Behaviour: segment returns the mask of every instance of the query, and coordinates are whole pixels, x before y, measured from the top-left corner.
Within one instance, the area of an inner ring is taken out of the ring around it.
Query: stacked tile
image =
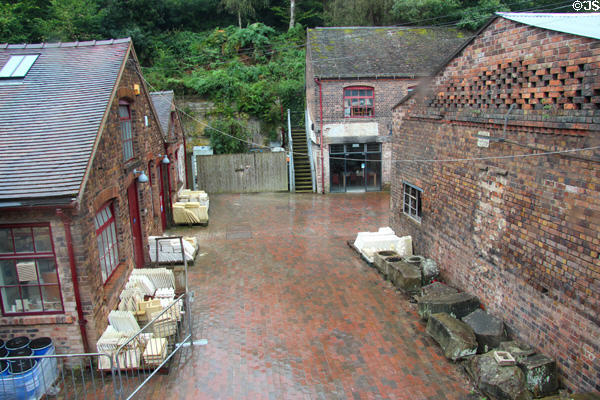
[[[144,293],[138,287],[134,287],[136,288],[125,289],[121,292],[120,296],[119,296],[121,300],[119,304],[118,309],[122,311],[129,311],[136,312],[138,309],[138,303],[142,302],[144,297]]]
[[[145,365],[152,366],[157,366],[165,360],[167,353],[167,340],[163,338],[153,338],[149,340],[143,353],[143,358]]]
[[[167,240],[160,240],[158,243],[158,248],[159,252],[158,257],[160,263],[183,263],[180,241],[179,239],[171,239]],[[186,259],[189,262],[193,261],[197,250],[197,244],[194,239],[193,241],[188,238],[184,238],[183,243],[184,251]],[[149,254],[152,262],[156,262],[156,255],[157,243],[156,239],[161,237],[155,236],[149,236]]]
[[[129,279],[126,285],[126,289],[131,289],[138,288],[145,294],[143,295],[153,296],[155,292],[156,288],[152,282],[147,276],[143,275],[136,275],[132,274]]]
[[[125,333],[117,331],[112,325],[108,325],[106,329],[101,336],[97,341],[96,345],[98,352],[112,354],[122,345],[129,339],[129,335]]]
[[[166,268],[142,268],[138,269],[134,269],[131,276],[145,276],[152,282],[156,289],[168,288],[175,288],[175,280],[174,276],[173,271]]]
[[[152,324],[152,331],[155,337],[159,338],[163,338],[171,336],[176,334],[177,330],[177,320],[172,318],[168,313],[165,313]]]
[[[139,325],[133,313],[129,311],[116,311],[114,310],[110,312],[108,317],[110,325],[112,325],[117,331],[122,332],[134,334],[140,330]]]

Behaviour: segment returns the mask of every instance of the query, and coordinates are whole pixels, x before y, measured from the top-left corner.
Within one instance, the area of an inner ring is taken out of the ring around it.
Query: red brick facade
[[[439,264],[444,278],[461,289],[476,294],[488,311],[503,318],[512,334],[556,359],[562,384],[573,390],[600,390],[600,206],[600,150],[561,154],[507,158],[513,156],[600,146],[600,41],[524,25],[498,17],[434,78],[430,87],[394,110],[393,159],[450,160],[441,162],[393,162],[391,225],[399,235],[412,235],[416,253],[434,258]],[[403,214],[403,181],[423,189],[421,223]],[[489,147],[479,147],[477,136],[484,132],[502,141],[490,141]],[[507,129],[502,127],[507,117]]]
[[[329,192],[330,185],[329,176],[329,144],[347,142],[363,142],[367,140],[360,136],[374,138],[369,142],[378,142],[382,144],[382,177],[384,185],[389,185],[391,169],[390,165],[391,152],[392,107],[408,92],[408,88],[417,85],[417,79],[379,79],[343,80],[325,79],[321,82],[323,118],[324,163],[325,191]],[[307,63],[307,107],[309,118],[308,125],[313,127],[312,135],[317,144],[313,148],[313,158],[315,162],[315,168],[317,184],[317,193],[322,191],[321,179],[320,136],[321,128],[319,86],[310,76],[310,63]],[[343,100],[344,88],[362,86],[374,88],[374,108],[373,117],[357,118],[344,118],[344,111]],[[373,128],[366,132],[351,132],[357,136],[349,136],[341,137],[332,135],[332,129],[340,125],[349,126],[353,124],[373,124]]]
[[[158,155],[165,153],[165,145],[145,87],[137,72],[133,56],[129,55],[114,98],[108,109],[108,115],[89,169],[88,177],[75,209],[63,209],[64,213],[71,222],[74,254],[90,351],[95,351],[95,342],[108,323],[107,314],[117,306],[119,294],[134,264],[133,257],[133,246],[127,189],[136,178],[132,170],[142,170],[148,175],[148,163],[156,165],[161,161]],[[52,336],[59,353],[82,352],[83,346],[77,320],[74,288],[72,283],[64,223],[58,216],[55,207],[44,210],[26,210],[3,211],[0,215],[0,223],[50,222],[65,310],[65,314],[15,317],[3,317],[0,321],[0,338],[6,339],[15,335],[42,336]],[[104,283],[101,274],[94,222],[94,217],[101,207],[109,201],[113,201],[118,241],[119,265],[109,279]],[[158,181],[155,177],[151,183],[137,183],[145,262],[149,260],[147,236],[162,233],[160,214],[156,210],[159,193]],[[118,110],[120,100],[127,100],[131,106],[134,158],[124,164],[120,124]],[[172,177],[176,178],[176,162],[168,166],[173,169]],[[134,85],[139,85],[141,93],[135,94]],[[179,187],[174,180],[173,188]]]

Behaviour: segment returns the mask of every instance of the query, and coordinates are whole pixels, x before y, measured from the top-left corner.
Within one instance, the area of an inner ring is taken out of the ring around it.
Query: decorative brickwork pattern
[[[412,234],[416,253],[435,258],[449,282],[478,296],[489,311],[503,318],[512,333],[557,360],[562,383],[572,390],[600,390],[600,258],[600,209],[597,202],[600,197],[599,151],[518,158],[484,159],[595,146],[600,145],[597,92],[600,88],[600,44],[597,40],[526,26],[499,17],[437,75],[429,88],[394,110],[393,159],[447,159],[484,158],[480,160],[457,162],[397,162],[393,164],[391,224],[399,235]],[[422,219],[420,224],[402,214],[402,181],[414,184],[423,189]],[[477,147],[482,131],[503,141],[491,141],[488,147]]]

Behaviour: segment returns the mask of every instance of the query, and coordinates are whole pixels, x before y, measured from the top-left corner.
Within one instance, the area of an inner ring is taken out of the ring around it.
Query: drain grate
[[[240,231],[238,232],[228,232],[226,235],[227,240],[238,239],[248,239],[253,237],[252,232],[248,231]]]

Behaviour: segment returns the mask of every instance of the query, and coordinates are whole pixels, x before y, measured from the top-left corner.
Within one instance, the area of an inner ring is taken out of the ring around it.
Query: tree
[[[237,15],[239,28],[242,28],[242,18],[248,19],[256,15],[256,8],[261,6],[265,6],[268,4],[268,0],[223,0],[223,7],[231,13]]]
[[[291,30],[295,25],[295,0],[290,0],[290,20],[288,30]]]
[[[49,14],[50,18],[38,19],[38,23],[42,28],[46,40],[58,41],[87,40],[97,38],[101,38],[100,30],[102,22],[106,14],[105,10],[99,10],[98,4],[93,0],[52,0],[49,9]]]
[[[325,11],[324,15],[327,25],[332,26],[379,26],[392,23],[391,12],[393,4],[393,0],[331,0],[325,4]]]

